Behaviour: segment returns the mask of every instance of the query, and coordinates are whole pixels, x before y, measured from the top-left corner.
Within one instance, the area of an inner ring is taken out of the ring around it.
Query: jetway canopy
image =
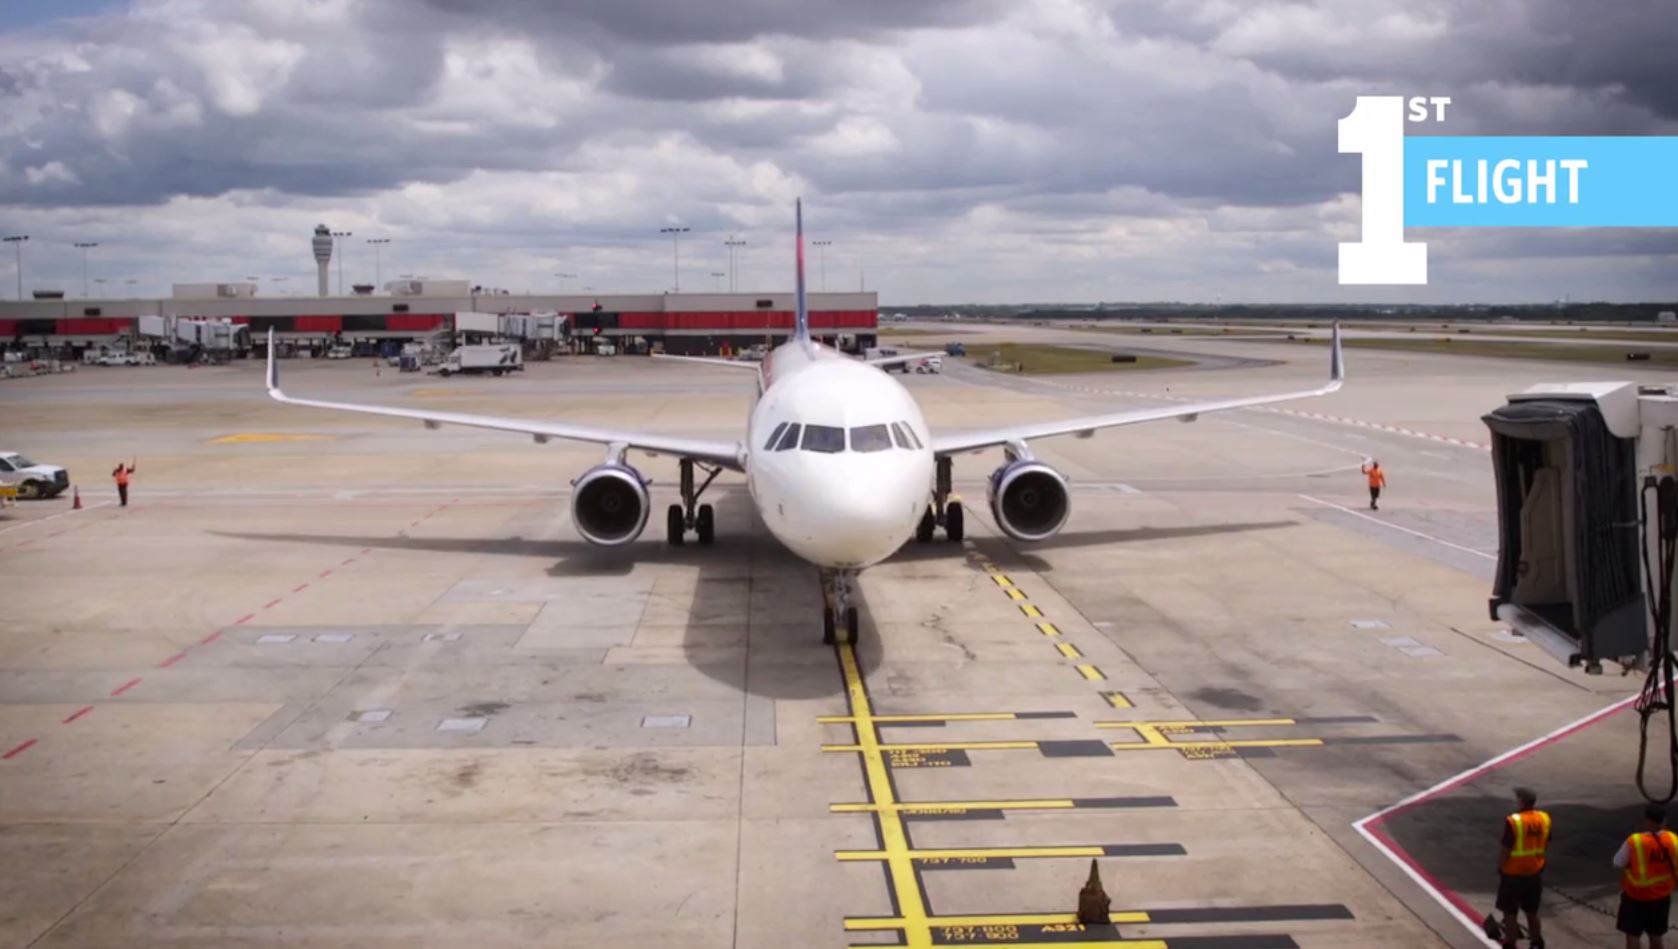
[[[1647,622],[1640,569],[1636,439],[1618,437],[1611,431],[1595,398],[1561,396],[1553,398],[1522,397],[1482,417],[1493,434],[1492,450],[1498,498],[1500,550],[1491,603],[1493,618],[1508,618],[1499,610],[1517,606],[1541,623],[1562,634],[1576,646],[1576,658],[1587,663],[1641,654],[1648,648]]]

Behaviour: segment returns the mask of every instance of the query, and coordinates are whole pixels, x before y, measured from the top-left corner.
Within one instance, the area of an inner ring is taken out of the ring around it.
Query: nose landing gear
[[[917,527],[916,536],[917,541],[923,543],[931,542],[938,527],[943,527],[947,540],[960,543],[964,537],[964,510],[959,498],[953,498],[951,473],[953,462],[950,457],[942,456],[935,459],[935,484],[932,501]]]
[[[708,467],[706,480],[696,487],[694,473],[696,463],[690,459],[683,459],[679,462],[682,503],[670,505],[667,510],[667,540],[671,546],[682,546],[685,541],[685,533],[690,529],[694,531],[701,546],[713,544],[715,534],[715,519],[713,507],[708,504],[699,505],[696,500],[721,472],[721,467]]]
[[[829,645],[839,641],[840,630],[843,629],[843,642],[856,643],[859,624],[858,612],[853,602],[857,574],[855,570],[825,569],[820,572],[823,588],[823,643]]]

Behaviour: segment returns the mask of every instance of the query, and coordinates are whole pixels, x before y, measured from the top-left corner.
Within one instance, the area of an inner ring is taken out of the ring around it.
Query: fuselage
[[[749,417],[745,466],[749,490],[769,531],[797,556],[825,568],[855,569],[878,563],[895,553],[913,534],[928,505],[934,470],[930,433],[918,405],[906,389],[880,369],[842,355],[831,348],[795,340],[773,350],[764,361],[758,398]]]

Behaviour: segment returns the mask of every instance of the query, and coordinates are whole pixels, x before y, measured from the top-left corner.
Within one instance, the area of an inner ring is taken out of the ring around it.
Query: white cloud
[[[37,187],[45,185],[66,184],[71,185],[79,183],[79,178],[61,162],[54,160],[39,166],[25,168],[25,179],[30,186]]]
[[[831,283],[854,287],[859,270],[891,300],[1104,299],[1348,299],[1362,292],[1334,285],[1335,243],[1357,235],[1357,161],[1334,150],[1334,124],[1357,94],[1390,90],[1453,94],[1456,132],[1678,132],[1678,108],[1651,21],[1618,11],[1591,19],[1567,42],[1570,11],[1557,0],[1284,3],[1270,0],[835,0],[799,5],[723,3],[695,13],[650,0],[552,0],[139,0],[126,10],[0,35],[0,213],[33,236],[31,273],[72,287],[80,276],[73,241],[100,241],[99,266],[161,287],[174,280],[290,275],[308,287],[307,235],[316,222],[392,239],[386,271],[457,275],[507,287],[539,286],[557,268],[599,287],[658,289],[669,282],[669,246],[658,226],[689,225],[682,258],[700,276],[721,268],[728,233],[749,241],[743,264],[754,285],[785,284],[792,198],[803,195],[810,228],[825,238]],[[1418,299],[1678,296],[1678,239],[1657,234],[1637,242],[1589,231],[1572,237],[1433,234],[1435,282]],[[363,266],[366,248],[350,243],[348,266]]]

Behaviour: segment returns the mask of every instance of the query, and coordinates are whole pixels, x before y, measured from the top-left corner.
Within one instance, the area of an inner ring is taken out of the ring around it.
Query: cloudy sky
[[[1357,237],[1357,157],[1336,154],[1335,124],[1361,93],[1452,95],[1448,133],[1678,134],[1678,27],[1668,2],[1597,0],[1583,17],[1577,0],[1321,0],[123,0],[0,0],[0,232],[26,235],[25,284],[82,292],[80,241],[91,241],[92,291],[162,294],[170,282],[261,279],[264,294],[313,289],[308,237],[317,222],[347,231],[346,282],[373,280],[372,237],[383,238],[383,276],[461,277],[518,291],[577,287],[658,292],[673,285],[671,246],[660,227],[682,226],[681,285],[688,290],[718,287],[730,234],[747,242],[737,258],[741,290],[788,286],[792,198],[804,196],[810,238],[823,240],[827,287],[878,289],[884,303],[1183,299],[1205,301],[1664,299],[1678,298],[1678,231],[1411,231],[1431,245],[1432,285],[1405,289],[1337,288],[1335,242]],[[12,254],[2,254],[0,288],[12,286]]]

